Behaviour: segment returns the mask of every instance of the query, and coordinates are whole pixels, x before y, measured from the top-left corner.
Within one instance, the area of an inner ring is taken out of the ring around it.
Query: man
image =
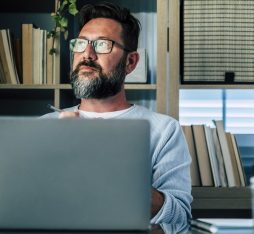
[[[151,159],[153,176],[152,185],[152,216],[151,223],[160,223],[162,222],[180,225],[186,225],[191,216],[191,211],[190,204],[192,200],[191,193],[191,184],[189,168],[191,162],[186,142],[184,138],[179,123],[171,117],[153,112],[143,107],[130,104],[126,99],[124,87],[124,82],[125,76],[133,71],[138,63],[139,57],[137,52],[138,38],[140,29],[138,20],[131,15],[128,10],[109,3],[104,3],[95,5],[90,4],[86,5],[81,9],[80,14],[81,21],[80,26],[81,29],[78,38],[71,40],[70,47],[73,53],[73,70],[71,73],[71,83],[76,97],[81,99],[80,105],[66,109],[60,114],[56,112],[48,114],[42,117],[54,117],[63,118],[70,117],[93,118],[123,118],[136,119],[134,118],[146,119],[150,122],[151,128]]]

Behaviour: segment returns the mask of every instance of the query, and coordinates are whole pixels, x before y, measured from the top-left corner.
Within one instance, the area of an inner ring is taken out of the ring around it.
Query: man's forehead
[[[121,24],[117,21],[113,19],[105,18],[95,18],[90,20],[83,26],[83,27],[80,32],[79,36],[90,36],[91,34],[97,38],[102,37],[109,37],[113,39],[113,38],[117,39],[118,37],[121,38],[122,34],[122,28]]]
[[[100,17],[102,18],[94,18],[90,20],[84,24],[83,28],[86,27],[86,28],[91,26],[93,27],[95,26],[103,28],[109,28],[113,30],[113,29],[117,29],[117,27],[120,31],[122,28],[121,24],[116,20],[109,18],[104,18]]]

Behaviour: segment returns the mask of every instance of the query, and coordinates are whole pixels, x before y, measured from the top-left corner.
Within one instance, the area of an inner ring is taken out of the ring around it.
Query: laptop
[[[149,152],[149,123],[144,120],[64,119],[10,118],[0,118],[0,228],[9,229],[78,230],[148,230],[150,225],[151,158]]]

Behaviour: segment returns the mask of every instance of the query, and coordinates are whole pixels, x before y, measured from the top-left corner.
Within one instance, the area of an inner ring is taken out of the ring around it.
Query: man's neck
[[[81,99],[81,103],[79,107],[79,109],[85,111],[102,113],[103,112],[110,112],[122,110],[129,108],[131,105],[127,102],[125,94],[125,93],[122,89],[122,91],[115,95],[115,96],[104,99]]]

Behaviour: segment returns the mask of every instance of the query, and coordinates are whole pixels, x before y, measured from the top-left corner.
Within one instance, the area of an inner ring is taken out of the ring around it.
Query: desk
[[[188,226],[185,228],[181,230],[176,230],[176,228],[172,225],[167,224],[163,224],[161,225],[152,225],[151,230],[146,232],[134,231],[126,231],[122,232],[112,231],[113,232],[107,231],[64,231],[66,230],[61,231],[55,230],[57,231],[49,231],[39,230],[41,231],[34,230],[36,231],[30,230],[1,230],[0,228],[0,234],[48,234],[52,233],[53,234],[171,234],[171,233],[175,234],[179,233],[184,234],[189,234],[193,233],[190,231]]]
[[[41,231],[34,230],[36,231],[30,230],[1,230],[0,228],[0,234],[51,234],[49,233],[56,234],[171,234],[171,233],[175,234],[180,233],[187,234],[192,233],[187,226],[184,230],[177,231],[174,226],[167,224],[163,224],[161,225],[152,225],[151,230],[146,232],[134,231],[126,231],[122,232],[112,231],[113,232],[107,231],[67,231],[65,230],[61,231],[55,230],[57,231],[48,231],[40,230]]]
[[[150,231],[144,232],[129,232],[131,231],[120,232],[112,231],[114,232],[104,231],[97,232],[95,231],[72,231],[74,232],[68,231],[36,231],[28,230],[30,231],[20,230],[0,230],[0,234],[206,234],[209,232],[203,232],[200,230],[195,229],[191,229],[187,226],[181,230],[177,230],[174,226],[166,224],[167,225],[164,224],[160,225],[152,225],[152,227]],[[231,234],[254,234],[254,230],[247,231],[245,230],[230,230],[232,231],[223,232],[219,232],[216,234],[226,234],[224,233]]]

